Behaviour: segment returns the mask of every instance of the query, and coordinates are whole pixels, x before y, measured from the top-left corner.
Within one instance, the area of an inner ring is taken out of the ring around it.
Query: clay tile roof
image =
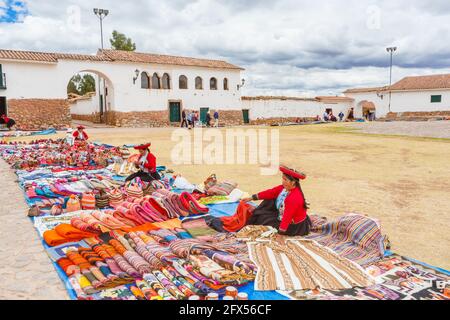
[[[103,61],[107,58],[101,56],[91,55],[76,54],[54,53],[49,53],[28,51],[12,50],[0,50],[0,59],[31,61],[42,62],[57,63],[59,59],[78,60]]]
[[[160,64],[166,64],[186,66],[193,66],[213,68],[234,69],[243,70],[243,68],[236,66],[224,61],[218,60],[214,60],[191,58],[187,57],[163,55],[155,54],[134,52],[115,50],[108,50],[99,50],[98,55],[107,57],[113,61],[135,62],[139,63]]]
[[[361,88],[349,89],[344,92],[345,93],[360,93],[373,92],[377,92],[384,91],[388,89],[388,86],[383,86],[385,87],[379,87],[365,88]]]
[[[391,86],[391,90],[415,90],[438,89],[450,89],[450,74],[442,74],[440,75],[418,76],[410,77],[406,77],[398,82]]]
[[[372,102],[370,102],[365,100],[361,102],[361,105],[363,109],[368,110],[376,110],[376,107],[374,103]]]
[[[334,96],[319,96],[315,99],[321,102],[351,102],[355,100],[353,99],[348,97]]]
[[[33,61],[46,62],[52,62],[56,63],[57,61],[55,54],[51,53],[34,52],[28,51],[6,50],[0,50],[0,59],[21,60]]]

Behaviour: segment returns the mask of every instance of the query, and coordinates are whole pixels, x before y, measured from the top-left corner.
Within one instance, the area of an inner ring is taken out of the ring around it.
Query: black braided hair
[[[299,188],[300,191],[303,198],[304,204],[304,209],[306,210],[310,209],[309,208],[308,204],[305,198],[305,196],[300,184],[300,180],[286,174],[283,175],[288,179],[288,180],[292,182],[292,181],[295,182],[296,187]]]

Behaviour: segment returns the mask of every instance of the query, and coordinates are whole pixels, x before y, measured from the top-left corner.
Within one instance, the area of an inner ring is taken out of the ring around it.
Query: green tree
[[[91,92],[95,92],[96,91],[95,84],[95,80],[93,76],[89,74],[84,74],[80,83],[79,90],[81,95],[84,95]]]
[[[80,95],[80,91],[79,89],[81,80],[82,80],[81,76],[78,74],[71,78],[68,84],[67,91],[68,95],[70,93],[72,93]]]
[[[131,51],[135,51],[136,49],[136,45],[132,40],[131,38],[127,38],[126,35],[115,30],[114,30],[112,34],[112,38],[110,38],[110,42],[113,49],[116,50]]]

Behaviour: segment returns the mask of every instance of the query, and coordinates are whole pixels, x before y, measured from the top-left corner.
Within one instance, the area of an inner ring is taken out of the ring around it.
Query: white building
[[[242,121],[242,114],[240,98],[241,74],[242,68],[223,61],[110,50],[99,50],[97,55],[87,55],[31,52],[27,51],[0,50],[0,66],[2,77],[0,84],[0,113],[7,113],[21,121],[31,121],[30,117],[36,117],[36,113],[44,113],[52,117],[56,111],[55,104],[61,103],[60,112],[66,112],[67,86],[70,79],[80,72],[92,73],[98,76],[101,84],[96,87],[100,94],[91,99],[77,101],[71,109],[72,117],[87,120],[100,120],[106,123],[122,126],[156,126],[179,122],[182,109],[199,110],[204,115],[209,110],[220,110],[223,121]],[[46,110],[45,105],[52,105],[52,109]],[[23,109],[28,110],[31,114],[25,115]]]
[[[323,118],[323,114],[332,112],[337,117],[342,111],[347,118],[349,110],[352,109],[353,99],[347,97],[325,96],[321,96],[314,98],[286,97],[281,96],[260,96],[256,97],[242,97],[242,107],[244,111],[248,109],[249,118],[251,122],[262,123],[269,120],[278,121],[287,120],[294,121],[299,118],[313,119],[318,116]]]
[[[369,112],[375,112],[377,118],[387,117],[389,113],[391,117],[397,114],[409,114],[419,116],[422,114],[433,115],[446,114],[450,115],[450,74],[438,75],[407,77],[389,87],[350,89],[344,92],[345,95],[354,99],[354,114],[356,118],[362,118]]]

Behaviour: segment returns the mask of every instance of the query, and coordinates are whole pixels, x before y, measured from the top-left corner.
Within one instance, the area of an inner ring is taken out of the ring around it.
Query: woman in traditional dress
[[[77,127],[77,132],[76,130],[73,134],[73,136],[76,142],[85,141],[87,141],[89,137],[88,136],[86,132],[84,131],[85,127],[81,125]]]
[[[139,151],[140,156],[138,160],[135,164],[139,169],[139,171],[129,176],[125,181],[130,181],[138,177],[145,182],[149,182],[154,180],[158,180],[162,179],[156,169],[156,158],[150,151],[151,143],[135,146],[134,149]]]
[[[254,211],[247,224],[248,225],[259,225],[270,226],[278,229],[280,235],[295,236],[304,236],[309,234],[311,226],[311,221],[307,213],[308,207],[299,181],[306,179],[306,175],[293,169],[281,165],[280,170],[283,174],[282,181],[282,185],[269,190],[264,191],[254,195],[250,198],[244,199],[245,202],[261,200],[264,200]]]

